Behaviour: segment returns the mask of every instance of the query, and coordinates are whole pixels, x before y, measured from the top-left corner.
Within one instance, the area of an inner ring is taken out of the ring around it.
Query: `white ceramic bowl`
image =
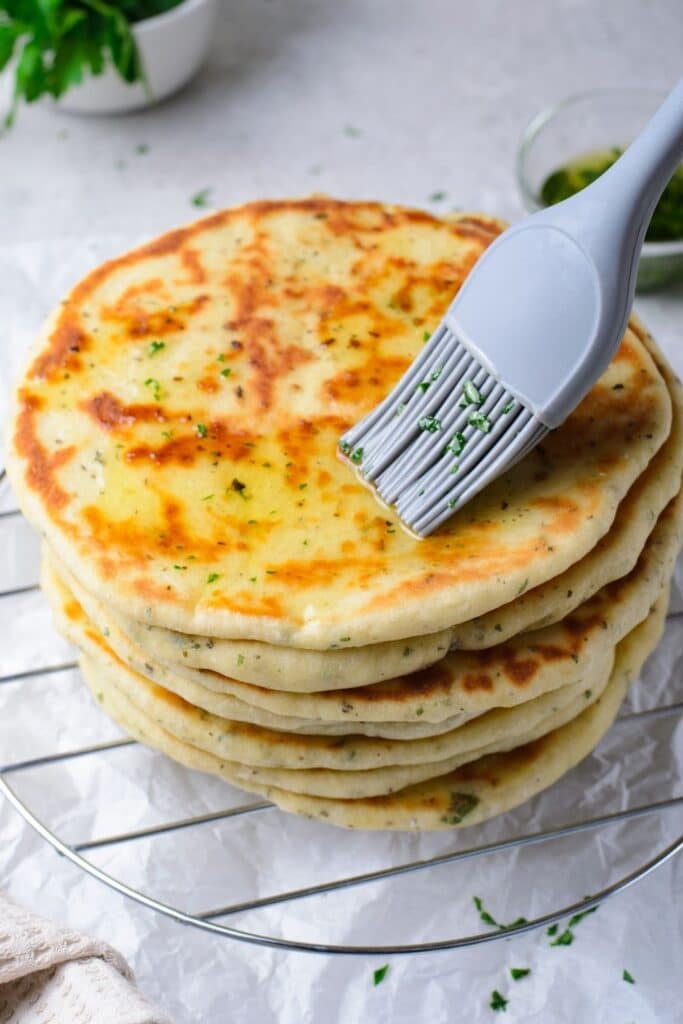
[[[128,112],[150,106],[177,91],[199,70],[207,55],[212,36],[212,30],[218,0],[184,0],[178,6],[161,15],[141,21],[132,26],[151,90],[151,95],[141,83],[127,84],[111,66],[100,75],[88,77],[80,84],[70,89],[57,102],[60,109],[81,114],[108,114]]]

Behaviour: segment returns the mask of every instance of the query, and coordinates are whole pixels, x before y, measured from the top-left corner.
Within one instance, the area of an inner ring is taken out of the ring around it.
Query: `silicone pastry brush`
[[[427,536],[494,479],[507,471],[571,413],[608,365],[625,330],[634,293],[639,254],[654,207],[683,155],[683,78],[615,165],[577,195],[536,213],[503,233],[478,260],[444,317],[411,367],[382,403],[342,437],[339,449],[366,482],[373,484],[380,499],[395,509],[403,522],[417,537]]]

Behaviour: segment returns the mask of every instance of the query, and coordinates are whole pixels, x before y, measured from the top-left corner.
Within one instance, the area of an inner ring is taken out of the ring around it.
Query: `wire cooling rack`
[[[183,768],[121,735],[86,697],[72,652],[52,631],[37,580],[38,544],[14,505],[4,474],[0,471],[0,557],[6,585],[0,589],[0,622],[13,640],[10,663],[0,676],[0,722],[7,726],[0,750],[0,793],[56,851],[109,887],[184,924],[257,945],[323,953],[389,954],[462,948],[531,930],[592,907],[643,878],[683,848],[683,781],[674,755],[683,711],[670,686],[635,694],[597,753],[522,809],[480,826],[431,836],[389,835],[370,837],[287,816],[268,802],[248,800],[235,788]],[[456,895],[466,892],[470,913],[472,885],[483,884],[487,870],[501,881],[519,916],[519,895],[527,892],[524,921],[498,930],[470,933]],[[355,913],[364,936],[363,914],[376,889],[382,901],[381,933],[373,943],[356,941],[353,933],[335,941],[339,920]],[[155,821],[139,823],[141,800],[137,799],[135,820],[126,821],[127,789],[140,776],[157,782],[165,798],[152,800]],[[667,657],[683,656],[683,611],[672,611],[667,624]],[[100,826],[101,809],[113,805],[122,813],[123,829]],[[174,862],[182,860],[186,882],[167,892]],[[614,770],[621,757],[634,777],[625,782]],[[247,919],[255,913],[267,916],[253,927]],[[262,864],[257,873],[247,871],[249,860]],[[402,940],[402,932],[425,939],[419,942]],[[205,906],[191,906],[205,894]],[[323,907],[319,900],[343,900]],[[359,907],[358,889],[367,892]],[[419,927],[420,912],[430,921]],[[6,759],[8,744],[17,754]]]

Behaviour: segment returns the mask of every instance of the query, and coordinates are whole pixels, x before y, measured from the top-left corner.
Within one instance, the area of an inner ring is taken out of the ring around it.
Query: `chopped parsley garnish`
[[[524,924],[528,923],[526,918],[520,917],[508,924],[504,924],[499,922],[484,908],[482,898],[475,896],[473,900],[482,922],[503,931],[511,929]]]
[[[405,407],[405,403],[401,403],[397,406],[395,415],[399,415],[404,411]]]
[[[510,973],[513,980],[516,981],[520,980],[528,976],[531,972],[531,968],[510,968]]]
[[[431,335],[429,331],[425,330],[423,333],[423,342],[427,342],[430,339]]]
[[[348,642],[352,639],[351,638],[350,636],[344,636],[338,639],[341,642]]]
[[[308,484],[304,482],[305,483],[301,483],[298,485],[299,489],[299,490],[303,490],[307,488]]]
[[[231,483],[230,488],[233,492],[238,493],[244,500],[248,500],[245,491],[246,491],[246,484],[234,477]]]
[[[159,351],[165,348],[165,342],[156,340],[153,340],[148,347],[148,352],[149,356],[153,356]]]
[[[511,412],[515,408],[516,404],[515,399],[508,401],[501,411],[503,415]]]
[[[357,465],[361,464],[363,457],[364,451],[362,447],[359,447],[354,450],[350,456],[350,460]]]
[[[244,664],[245,660],[245,656],[242,654],[238,654],[237,660],[237,664],[238,666],[242,666]]]
[[[214,498],[214,494],[212,493],[207,495],[202,498],[202,501],[208,501]]]
[[[346,455],[350,453],[352,446],[346,441],[341,441],[339,445],[341,452]]]
[[[361,133],[359,129],[354,126],[350,124],[346,124],[344,128],[344,134],[349,137],[354,138],[360,137]]]
[[[230,376],[232,372],[231,368],[227,367],[220,371],[220,375],[225,378],[229,377]]]
[[[439,419],[434,416],[424,416],[417,422],[420,430],[431,433],[438,432],[441,428],[441,423]]]
[[[578,913],[572,916],[567,927],[572,928],[576,925],[587,916],[595,912],[598,908],[598,906],[595,906],[584,911]]]
[[[467,440],[462,432],[457,431],[449,443],[446,447],[445,451],[457,456],[461,454],[466,446]]]
[[[449,798],[448,813],[441,818],[441,821],[447,824],[457,825],[479,804],[479,798],[473,794],[460,792],[451,792]]]
[[[455,508],[458,502],[458,501],[457,497],[453,499],[449,500],[448,505],[449,508]]]
[[[487,416],[480,412],[473,412],[468,419],[468,423],[475,428],[480,430],[484,433],[488,433],[491,429],[492,425],[490,420]]]
[[[476,386],[472,381],[466,381],[463,387],[463,395],[460,403],[463,407],[467,405],[481,405],[483,401],[482,395]]]
[[[205,187],[192,196],[191,201],[192,205],[199,208],[205,208],[210,204],[212,188],[210,187]]]
[[[446,193],[443,191],[438,191],[433,193],[430,197],[430,202],[439,202],[443,201],[446,197]]]
[[[202,438],[206,438],[208,434],[208,429],[205,424],[201,423],[195,425],[195,430],[198,437]]]
[[[442,368],[437,368],[430,376],[428,379],[421,382],[416,386],[416,391],[426,392],[434,381],[438,380],[442,373]]]
[[[497,990],[493,990],[489,1005],[492,1010],[497,1011],[506,1011],[508,1000],[503,997]]]
[[[378,985],[384,980],[387,975],[389,971],[389,966],[390,965],[386,964],[381,967],[375,970],[373,974],[373,981],[374,987]]]
[[[135,148],[135,152],[139,155],[143,155],[149,153],[149,145],[145,143],[139,143]]]
[[[210,584],[216,581],[220,578],[220,574],[216,573],[210,573],[207,577],[207,583]]]
[[[177,571],[185,571],[187,568],[187,566],[180,565],[178,564],[173,564],[173,569]]]
[[[628,970],[624,968],[622,978],[624,981],[630,984],[635,984],[635,980]]]
[[[549,944],[552,946],[567,946],[571,945],[574,939],[574,935],[572,931],[567,928],[555,939]]]
[[[546,934],[551,937],[557,934],[558,930],[558,924],[556,923],[547,928]]]
[[[146,387],[150,389],[155,401],[159,402],[161,397],[161,386],[159,381],[153,378],[148,378],[144,383]]]

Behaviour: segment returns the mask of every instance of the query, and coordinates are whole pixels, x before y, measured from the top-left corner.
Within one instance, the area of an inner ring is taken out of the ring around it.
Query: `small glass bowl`
[[[621,88],[596,90],[572,96],[536,115],[525,129],[518,152],[516,168],[518,184],[526,207],[532,212],[544,205],[539,199],[542,185],[551,173],[584,154],[617,146],[624,147],[635,137],[666,95],[656,90]],[[674,282],[683,280],[683,239],[666,242],[646,242],[643,247],[636,286],[640,292],[656,290]]]

